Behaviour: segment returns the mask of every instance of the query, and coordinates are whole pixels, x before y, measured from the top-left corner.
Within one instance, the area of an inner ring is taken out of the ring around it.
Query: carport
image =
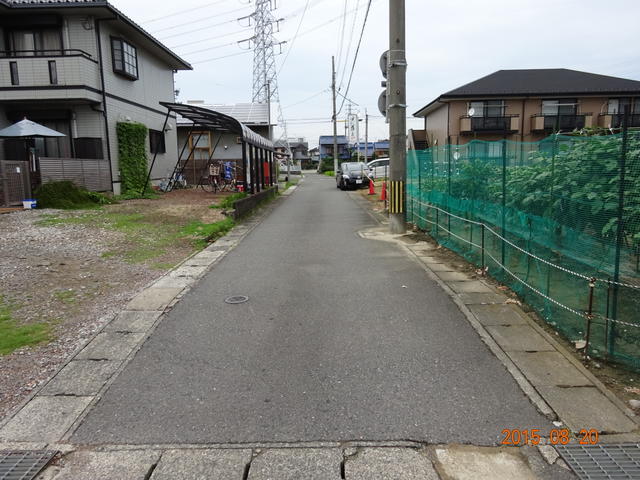
[[[242,173],[245,190],[252,194],[257,193],[268,187],[275,185],[274,144],[266,138],[256,133],[232,117],[216,111],[193,105],[164,102],[159,103],[168,109],[167,115],[165,119],[165,128],[172,112],[178,114],[192,122],[187,140],[194,131],[206,130],[219,133],[230,133],[235,135],[240,139],[242,150]],[[175,178],[183,172],[191,156],[181,165],[181,159],[188,146],[188,141],[183,146],[171,178]],[[217,142],[210,155],[209,162],[213,159],[217,144]],[[152,171],[156,158],[155,154],[150,169]]]

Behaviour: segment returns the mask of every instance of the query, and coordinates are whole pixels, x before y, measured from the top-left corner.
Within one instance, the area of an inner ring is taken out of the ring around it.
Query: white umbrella
[[[20,138],[27,137],[25,138],[42,137],[63,137],[67,135],[48,128],[35,122],[25,119],[1,130],[0,131],[0,137],[11,138]]]

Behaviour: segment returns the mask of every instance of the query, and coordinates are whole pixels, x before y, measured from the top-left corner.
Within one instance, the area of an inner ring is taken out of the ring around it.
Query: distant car
[[[370,183],[369,172],[365,163],[358,162],[345,162],[340,165],[338,172],[336,174],[336,178],[337,188],[344,190],[351,188],[357,189],[358,188],[368,188]]]
[[[380,158],[367,163],[367,166],[369,170],[369,176],[374,179],[385,178],[389,176],[389,158]]]

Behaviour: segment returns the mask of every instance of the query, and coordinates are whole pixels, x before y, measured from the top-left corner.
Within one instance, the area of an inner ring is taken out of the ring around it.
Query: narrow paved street
[[[360,238],[356,232],[376,224],[346,193],[336,190],[333,179],[312,174],[198,284],[168,315],[72,436],[73,443],[102,444],[189,444],[409,440],[442,444],[456,442],[496,446],[503,428],[548,428],[548,422],[537,412],[499,361],[493,356],[452,301],[424,271],[394,245]],[[223,301],[231,295],[248,295],[249,302],[231,306]]]

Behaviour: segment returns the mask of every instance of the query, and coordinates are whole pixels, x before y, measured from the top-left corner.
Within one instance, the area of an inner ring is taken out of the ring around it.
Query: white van
[[[387,178],[389,175],[389,158],[380,158],[367,163],[367,167],[369,170],[369,177],[375,179]]]

